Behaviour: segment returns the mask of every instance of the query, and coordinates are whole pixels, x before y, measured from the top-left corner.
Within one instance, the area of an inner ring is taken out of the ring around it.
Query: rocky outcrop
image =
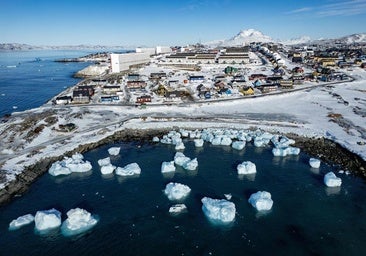
[[[97,64],[95,65],[91,65],[75,73],[74,77],[81,78],[86,78],[90,77],[99,76],[106,73],[109,69],[109,66],[107,65],[101,65]]]

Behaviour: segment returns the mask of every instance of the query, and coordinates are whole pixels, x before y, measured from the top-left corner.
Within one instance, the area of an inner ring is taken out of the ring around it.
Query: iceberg
[[[174,164],[174,161],[169,161],[171,162],[163,162],[161,166],[161,172],[164,173],[173,172],[177,169],[176,168]]]
[[[157,143],[161,140],[159,138],[155,136],[156,137],[153,137],[152,141],[156,143]]]
[[[235,204],[231,202],[224,199],[222,199],[222,200],[205,197],[200,200],[203,204],[202,209],[205,215],[211,220],[215,222],[222,223],[228,223],[233,221],[235,217],[236,211]]]
[[[120,152],[120,147],[112,147],[108,149],[108,153],[113,156],[117,156]]]
[[[141,173],[141,169],[137,163],[131,163],[122,168],[123,167],[117,167],[117,169],[115,171],[116,174],[122,176],[128,176],[139,175]]]
[[[191,160],[184,163],[182,167],[187,170],[193,171],[196,170],[197,166],[198,168],[198,163],[197,158],[195,158]]]
[[[238,165],[237,168],[238,174],[244,174],[244,175],[248,174],[252,174],[256,173],[256,165],[250,161],[244,161],[244,162]]]
[[[166,135],[164,135],[162,139],[160,141],[161,143],[166,144],[172,144],[172,142],[171,138],[170,138]]]
[[[108,175],[113,173],[113,172],[116,168],[117,167],[111,164],[107,164],[109,165],[104,165],[101,167],[101,171],[102,175]]]
[[[228,146],[230,146],[232,143],[232,139],[230,137],[226,136],[222,137],[221,141],[221,145]]]
[[[98,220],[97,218],[93,216],[87,211],[83,209],[77,208],[68,211],[67,214],[68,218],[64,221],[61,227],[61,231],[64,236],[70,236],[80,234],[85,232],[89,230],[95,226],[97,224]]]
[[[324,182],[327,187],[337,187],[341,186],[342,181],[341,178],[337,177],[333,172],[328,172],[324,177]]]
[[[189,135],[190,132],[186,130],[182,129],[179,130],[181,131],[179,131],[182,137],[186,138],[190,136]]]
[[[182,166],[186,163],[192,160],[190,158],[185,156],[183,153],[179,152],[178,151],[175,155],[174,160],[175,164],[180,165],[178,166]]]
[[[204,143],[204,140],[202,139],[194,139],[195,148],[196,147],[202,147]]]
[[[241,150],[245,147],[246,143],[245,141],[234,141],[232,144],[232,148],[236,149],[237,150]]]
[[[183,142],[178,142],[175,147],[175,150],[184,150],[185,148],[185,146]]]
[[[222,137],[218,137],[216,136],[212,139],[211,144],[214,145],[221,145]]]
[[[169,209],[169,213],[173,214],[177,214],[182,213],[187,211],[187,208],[185,204],[176,204],[172,206]]]
[[[35,221],[35,228],[39,231],[45,231],[59,227],[61,224],[61,213],[57,210],[53,208],[53,209],[42,211],[37,211],[34,221]]]
[[[62,161],[58,161],[52,164],[48,171],[50,175],[54,176],[63,175],[68,175],[72,173],[73,172],[87,172],[91,170],[92,166],[90,162],[88,161],[84,161],[82,155],[78,153],[75,153],[71,158],[67,157],[65,157]]]
[[[31,214],[28,214],[21,216],[16,219],[11,221],[9,225],[9,230],[16,230],[22,227],[23,226],[27,225],[33,222],[34,220],[34,216]]]
[[[281,148],[273,148],[272,151],[273,155],[276,156],[281,156],[294,155],[298,155],[300,153],[300,149],[296,147],[293,147],[289,146],[291,147]]]
[[[271,209],[273,205],[273,200],[271,199],[271,195],[269,192],[263,191],[259,191],[251,195],[248,201],[251,205],[259,211],[267,211]]]
[[[224,194],[224,195],[227,200],[231,200],[232,198],[232,194],[228,193],[230,194]]]
[[[101,166],[105,166],[111,164],[110,157],[106,157],[108,158],[105,158],[98,160],[98,165]]]
[[[322,162],[318,159],[314,158],[310,158],[309,161],[309,165],[313,168],[319,168],[321,163]]]
[[[171,183],[167,184],[165,189],[164,192],[167,196],[169,200],[180,200],[184,198],[189,194],[191,190],[188,186],[178,183],[169,182]]]

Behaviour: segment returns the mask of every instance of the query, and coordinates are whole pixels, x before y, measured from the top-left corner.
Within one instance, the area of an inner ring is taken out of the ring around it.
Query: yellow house
[[[240,91],[244,96],[253,95],[254,95],[254,89],[251,87],[247,87],[240,90]]]

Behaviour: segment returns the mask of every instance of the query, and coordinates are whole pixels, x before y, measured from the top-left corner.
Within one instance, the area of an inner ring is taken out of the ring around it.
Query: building
[[[262,93],[268,93],[272,92],[277,91],[278,87],[278,85],[270,84],[264,84],[260,86],[260,91],[261,89]]]
[[[281,88],[286,89],[293,89],[293,80],[289,79],[282,79],[281,81],[280,79],[280,84]]]
[[[142,95],[144,96],[137,97],[136,102],[137,103],[143,104],[144,103],[151,102],[151,96],[149,95]]]
[[[142,53],[132,53],[114,54],[110,54],[111,63],[112,73],[118,73],[120,72],[129,70],[131,66],[145,64],[149,62],[150,61],[150,57],[149,53],[145,53],[141,52]]]
[[[121,87],[116,85],[107,85],[103,87],[103,93],[108,94],[114,94],[120,91],[121,91]]]
[[[130,90],[141,90],[146,88],[147,84],[145,81],[127,81],[127,88]]]
[[[72,97],[70,96],[59,96],[61,97],[57,97],[55,100],[55,104],[59,105],[63,105],[70,104],[72,101]]]
[[[147,48],[140,48],[142,47],[136,48],[136,53],[148,53],[150,56],[155,55],[162,54],[171,53],[172,51],[171,47],[165,46],[155,46],[157,47]]]
[[[85,104],[90,102],[90,95],[88,91],[84,90],[74,90],[73,93],[73,103],[76,104]]]

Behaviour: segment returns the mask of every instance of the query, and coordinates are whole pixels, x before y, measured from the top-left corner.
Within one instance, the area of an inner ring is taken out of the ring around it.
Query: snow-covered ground
[[[96,142],[117,132],[127,129],[153,129],[177,127],[191,129],[199,129],[209,127],[221,127],[243,129],[256,127],[270,132],[293,133],[310,137],[326,137],[342,145],[349,150],[357,154],[366,160],[366,129],[365,125],[366,107],[366,71],[356,68],[351,71],[346,71],[356,79],[355,81],[314,88],[280,95],[268,95],[264,97],[241,99],[222,102],[203,102],[192,104],[181,104],[177,106],[157,106],[149,105],[144,109],[127,106],[105,106],[101,105],[56,107],[48,105],[35,109],[15,114],[6,122],[0,125],[0,168],[6,179],[2,179],[0,189],[4,187],[27,167],[46,157],[60,156],[75,149],[80,145]],[[63,132],[59,131],[59,124],[75,123],[76,129],[70,132]]]

